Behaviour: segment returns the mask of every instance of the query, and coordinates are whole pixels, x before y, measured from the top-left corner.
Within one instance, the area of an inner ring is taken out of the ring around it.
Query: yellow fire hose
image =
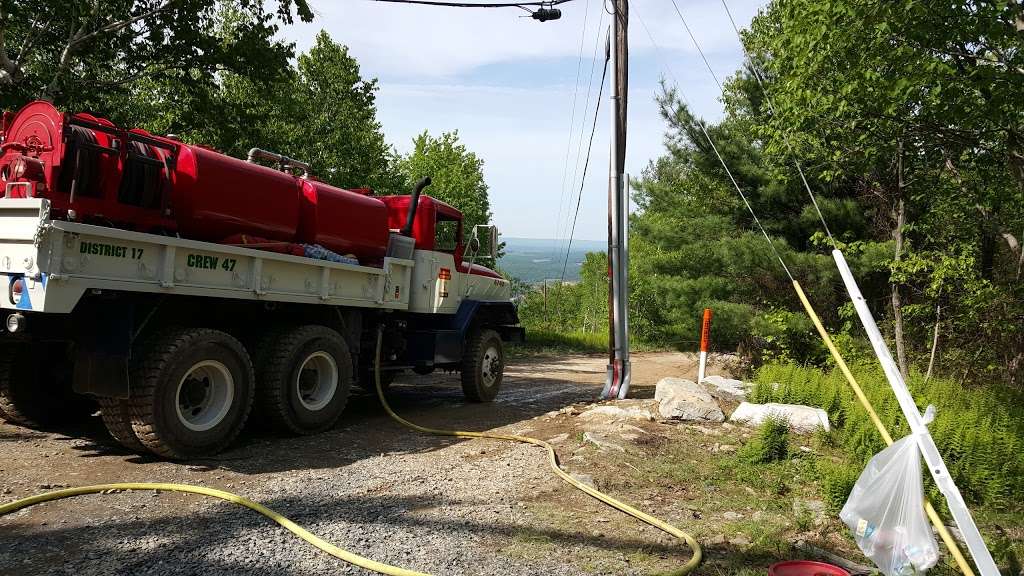
[[[800,300],[826,346],[872,422],[887,445],[891,445],[893,440],[889,432],[881,421],[873,407],[856,380],[827,332],[802,289],[798,281],[793,280],[793,285]],[[956,562],[962,573],[968,576],[975,576],[973,569],[966,559],[930,501],[926,499],[925,504],[926,513]]]
[[[217,498],[249,508],[269,518],[317,548],[348,563],[389,576],[431,576],[424,573],[389,565],[352,553],[321,538],[277,512],[258,503],[233,493],[205,487],[173,483],[113,483],[64,489],[40,494],[0,505],[0,516],[40,503],[82,495],[125,490],[158,490],[191,493]],[[401,424],[414,430],[427,434],[465,438],[483,438],[528,443],[544,448],[548,454],[548,462],[552,470],[565,482],[608,505],[684,541],[693,551],[692,557],[680,568],[672,572],[670,576],[681,576],[692,572],[702,561],[702,550],[697,541],[689,534],[659,519],[640,511],[577,480],[560,468],[554,448],[545,441],[525,436],[496,434],[483,432],[451,431],[428,428],[409,422],[393,411],[385,398],[381,384],[379,367],[382,335],[378,330],[375,363],[375,378],[378,397],[389,416]]]

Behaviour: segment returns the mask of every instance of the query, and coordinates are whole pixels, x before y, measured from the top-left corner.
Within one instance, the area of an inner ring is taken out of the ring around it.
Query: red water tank
[[[336,188],[320,182],[303,179],[302,183],[303,201],[299,238],[301,242],[321,245],[328,249],[343,255],[353,255],[361,261],[374,262],[382,260],[385,255],[389,232],[387,207],[380,199],[344,189]]]
[[[217,242],[242,234],[274,241],[319,244],[339,254],[350,254],[365,262],[378,262],[385,256],[388,237],[388,209],[381,200],[356,191],[346,190],[225,155],[210,149],[151,134],[141,129],[123,130],[104,119],[85,114],[62,114],[48,102],[32,102],[12,116],[4,115],[0,153],[0,193],[17,197],[38,196],[50,199],[52,216],[88,222],[148,232],[177,233],[186,238]]]
[[[236,234],[248,234],[278,241],[296,241],[299,224],[301,205],[301,188],[299,179],[287,173],[238,159],[202,147],[179,144],[176,168],[173,172],[171,200],[179,232],[185,237],[216,242]]]

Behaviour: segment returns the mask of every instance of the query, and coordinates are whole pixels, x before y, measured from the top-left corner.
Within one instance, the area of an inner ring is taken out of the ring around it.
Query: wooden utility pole
[[[628,0],[613,0],[614,10],[612,28],[613,43],[612,54],[612,121],[608,199],[609,207],[608,234],[608,265],[609,287],[608,305],[609,323],[609,361],[605,386],[602,394],[602,398],[625,398],[629,390],[630,377],[628,314],[628,193],[624,177],[624,166],[626,146],[628,72]]]

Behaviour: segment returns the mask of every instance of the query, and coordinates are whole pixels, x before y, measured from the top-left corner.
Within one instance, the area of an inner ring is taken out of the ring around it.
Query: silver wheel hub
[[[232,406],[234,395],[234,384],[232,374],[223,363],[212,360],[203,360],[193,365],[178,383],[175,406],[179,422],[190,430],[198,432],[210,430],[223,421]]]
[[[306,410],[317,411],[326,407],[334,397],[337,390],[339,375],[337,364],[331,355],[322,351],[318,351],[309,355],[300,366],[295,383],[297,399]]]
[[[502,371],[501,359],[500,354],[496,347],[492,346],[487,348],[484,354],[481,369],[481,380],[485,387],[490,387],[494,385]]]

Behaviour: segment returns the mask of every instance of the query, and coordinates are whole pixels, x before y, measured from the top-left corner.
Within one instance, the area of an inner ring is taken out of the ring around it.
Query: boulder
[[[603,404],[594,406],[581,413],[579,417],[583,419],[602,419],[622,421],[627,420],[654,421],[656,417],[658,408],[658,402],[648,399],[630,399],[626,400],[618,400],[611,404]]]
[[[715,397],[725,401],[734,402],[743,402],[747,400],[747,395],[752,387],[751,384],[739,380],[726,378],[718,375],[711,375],[705,377],[701,382],[710,393]]]
[[[666,419],[700,421],[721,422],[725,420],[725,416],[715,400],[706,390],[692,381],[679,378],[668,377],[660,379],[656,386],[655,398],[659,403],[658,408],[660,416]]]
[[[808,433],[819,429],[830,430],[827,413],[823,409],[807,406],[775,403],[757,404],[742,402],[730,416],[730,421],[741,423],[751,426],[758,426],[770,416],[785,418],[789,423],[790,430],[799,433]]]

